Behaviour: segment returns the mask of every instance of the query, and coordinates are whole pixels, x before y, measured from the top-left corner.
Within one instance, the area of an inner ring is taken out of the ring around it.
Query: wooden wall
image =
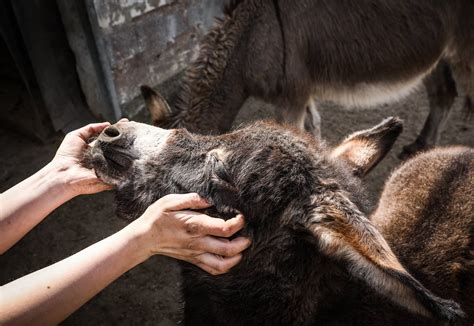
[[[105,83],[117,118],[122,114],[133,117],[141,107],[141,100],[135,100],[139,95],[139,85],[146,84],[154,86],[164,82],[183,70],[196,53],[198,42],[208,29],[214,22],[214,17],[221,13],[224,1],[218,0],[85,0],[90,21],[105,79]]]

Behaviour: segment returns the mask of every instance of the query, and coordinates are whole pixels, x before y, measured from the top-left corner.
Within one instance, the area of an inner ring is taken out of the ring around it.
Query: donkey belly
[[[405,80],[395,81],[367,82],[362,82],[352,85],[334,85],[326,84],[316,85],[313,95],[315,99],[326,101],[330,101],[344,106],[353,107],[369,107],[385,103],[393,102],[402,99],[418,88],[422,83],[424,77],[431,72],[432,67],[422,73]]]
[[[316,98],[333,101],[345,105],[363,107],[397,100],[410,93],[446,54],[453,39],[450,15],[454,15],[450,2],[423,0],[352,0],[338,1],[316,0],[287,1],[288,35],[297,35],[298,37],[287,38],[287,71],[290,83],[305,85],[312,82],[312,93]],[[297,23],[289,24],[295,19]],[[305,69],[308,73],[306,78]]]

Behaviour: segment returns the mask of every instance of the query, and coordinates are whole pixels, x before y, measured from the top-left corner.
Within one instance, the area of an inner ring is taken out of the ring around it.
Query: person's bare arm
[[[148,208],[146,212],[138,219],[117,233],[97,243],[66,259],[0,287],[0,325],[38,324],[43,325],[56,324],[63,320],[122,274],[156,254],[166,255],[191,262],[213,274],[218,274],[226,272],[240,261],[242,251],[249,247],[249,240],[241,237],[230,241],[219,237],[229,237],[244,226],[242,215],[226,221],[183,209],[200,209],[210,206],[196,194],[186,195],[171,195],[164,197]]]
[[[80,163],[84,149],[87,145],[86,140],[104,129],[109,123],[90,124],[83,128],[73,131],[66,136],[52,161],[38,172],[0,195],[0,254],[4,253],[56,208],[67,201],[80,194],[91,194],[111,188],[99,180],[93,171],[82,167]]]

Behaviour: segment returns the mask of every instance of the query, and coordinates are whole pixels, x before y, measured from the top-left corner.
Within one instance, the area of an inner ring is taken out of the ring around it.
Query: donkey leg
[[[451,111],[452,105],[457,95],[456,84],[453,78],[450,66],[445,61],[441,61],[430,75],[426,78],[424,82],[428,95],[430,108],[430,112],[428,117],[421,132],[415,141],[409,145],[405,146],[398,158],[406,159],[420,151],[433,147],[438,143],[442,131],[445,126]]]
[[[459,89],[465,93],[464,106],[465,114],[467,122],[471,122],[470,121],[474,112],[474,44],[470,44],[468,49],[463,49],[464,51],[459,54],[451,60],[451,65],[456,82]],[[474,36],[473,39],[474,42]]]
[[[283,123],[293,125],[301,130],[305,130],[305,124],[306,108],[304,104],[302,103],[299,104],[286,102],[287,101],[277,102],[276,109],[275,114],[276,112],[276,118],[279,123]]]
[[[277,102],[276,118],[279,123],[284,123],[293,125],[301,130],[305,130],[311,133],[319,140],[321,136],[321,130],[320,126],[321,120],[317,107],[313,99],[309,98],[306,102],[300,101],[296,101],[296,103],[286,102],[288,101]]]
[[[306,131],[311,132],[317,140],[321,140],[321,117],[320,115],[314,99],[310,98],[307,105],[306,110],[304,125]]]

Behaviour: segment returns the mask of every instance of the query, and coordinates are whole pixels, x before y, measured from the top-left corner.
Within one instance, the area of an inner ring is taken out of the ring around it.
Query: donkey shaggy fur
[[[391,118],[370,129],[355,133],[333,149],[296,130],[266,123],[257,123],[227,135],[217,136],[200,136],[181,129],[167,130],[131,122],[122,122],[110,127],[112,132],[103,131],[85,161],[95,169],[98,176],[117,187],[117,206],[119,215],[131,218],[138,217],[153,202],[166,194],[195,192],[208,199],[215,206],[206,213],[223,218],[233,216],[237,210],[243,213],[247,222],[242,234],[251,238],[253,245],[244,253],[242,262],[227,274],[219,276],[210,275],[191,264],[182,263],[186,323],[192,325],[309,325],[313,324],[346,325],[441,325],[447,322],[466,324],[474,317],[470,296],[472,289],[472,239],[464,228],[473,226],[472,151],[466,150],[448,159],[457,164],[417,164],[423,160],[430,161],[430,156],[420,156],[415,163],[408,163],[394,175],[371,222],[367,215],[369,209],[360,178],[378,163],[392,146],[402,129],[400,120]],[[425,183],[398,181],[399,176],[413,173],[419,178],[432,174],[451,181],[445,193],[444,182]],[[431,237],[439,226],[448,227],[460,240],[439,242],[437,237]],[[422,192],[431,193],[434,200],[422,201],[420,196],[414,196],[415,204],[404,198],[399,191],[410,193]],[[420,209],[426,214],[402,214],[407,207]],[[430,212],[441,212],[430,219]],[[432,248],[425,254],[424,245]],[[428,202],[430,209],[422,209]]]

